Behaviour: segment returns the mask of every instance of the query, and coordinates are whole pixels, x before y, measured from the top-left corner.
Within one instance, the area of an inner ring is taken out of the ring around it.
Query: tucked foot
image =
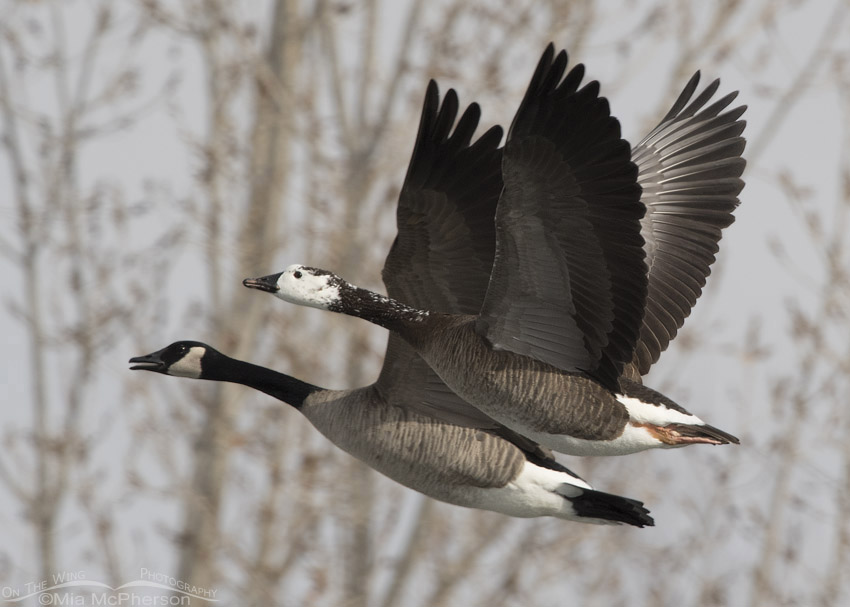
[[[738,438],[715,427],[705,424],[694,424],[673,423],[665,425],[643,424],[633,424],[643,426],[659,440],[670,446],[684,446],[692,444],[710,444],[714,445],[729,444],[741,444]]]
[[[625,433],[634,444],[643,443],[648,447],[676,447],[694,444],[741,444],[738,438],[713,426],[706,424],[703,420],[689,412],[664,395],[639,383],[622,379],[621,386],[623,393],[616,396],[617,400],[627,409],[630,419]]]

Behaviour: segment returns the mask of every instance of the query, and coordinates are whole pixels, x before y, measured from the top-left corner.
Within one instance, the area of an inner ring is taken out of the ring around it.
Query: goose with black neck
[[[226,356],[207,344],[195,341],[180,341],[153,353],[130,359],[131,369],[187,378],[238,383],[263,392],[292,406],[303,414],[315,428],[340,448],[397,482],[438,500],[461,506],[490,510],[517,517],[552,516],[569,520],[599,524],[627,524],[640,527],[654,525],[653,519],[639,501],[593,490],[589,484],[556,461],[545,450],[503,428],[483,429],[457,425],[417,413],[406,406],[407,399],[414,398],[420,375],[395,357],[389,359],[377,384],[351,390],[331,390],[322,388],[277,371]]]

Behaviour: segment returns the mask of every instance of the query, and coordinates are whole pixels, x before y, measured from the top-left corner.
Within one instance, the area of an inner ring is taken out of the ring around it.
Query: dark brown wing
[[[628,144],[620,136],[619,123],[611,117],[607,100],[600,97],[596,81],[579,89],[584,67],[578,65],[563,77],[568,60],[563,50],[555,57],[551,44],[541,59],[510,130],[503,157],[504,190],[496,213],[497,248],[494,268],[477,329],[496,348],[527,355],[565,370],[585,370],[614,391],[623,365],[631,360],[641,323],[646,292],[646,269],[639,221],[644,211]]]
[[[487,288],[495,250],[494,210],[502,188],[501,169],[501,127],[494,126],[473,143],[472,138],[480,118],[480,107],[474,103],[468,107],[452,130],[458,111],[458,98],[453,90],[448,91],[441,107],[436,83],[432,81],[428,87],[417,139],[397,208],[398,234],[387,257],[383,271],[383,278],[390,296],[413,306],[438,312],[475,314],[479,311]]]
[[[456,123],[458,100],[454,90],[448,90],[441,106],[436,82],[431,81],[428,87],[415,146],[399,200],[397,214],[398,233],[385,262],[383,278],[390,296],[418,308],[447,313],[477,313],[484,298],[495,249],[494,215],[502,185],[500,168],[502,128],[493,127],[472,143],[480,115],[478,104],[471,104]],[[391,334],[383,368],[377,384],[385,397],[423,413],[457,424],[485,428],[498,428],[494,421],[455,395],[413,350],[399,338]]]
[[[689,82],[667,115],[633,150],[632,158],[639,168],[638,180],[643,189],[642,200],[647,210],[642,222],[641,232],[646,244],[649,285],[644,318],[634,358],[625,375],[637,380],[649,370],[676,335],[701,293],[715,258],[723,229],[734,221],[733,211],[739,204],[738,196],[745,183],[740,179],[746,163],[741,156],[746,145],[742,135],[746,122],[739,119],[747,107],[740,106],[724,112],[738,94],[733,92],[706,107],[720,85],[717,79],[691,102],[699,81],[698,71]]]

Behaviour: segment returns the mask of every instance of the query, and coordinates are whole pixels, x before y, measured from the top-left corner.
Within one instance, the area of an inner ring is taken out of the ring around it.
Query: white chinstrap
[[[169,375],[196,379],[200,378],[202,373],[202,360],[206,352],[205,348],[198,346],[194,346],[181,358],[170,365],[167,371]]]

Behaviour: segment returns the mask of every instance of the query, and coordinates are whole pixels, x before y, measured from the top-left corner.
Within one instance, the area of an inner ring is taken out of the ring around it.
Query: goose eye
[[[302,277],[302,273],[299,271],[295,271],[293,274],[294,278],[299,279]]]

